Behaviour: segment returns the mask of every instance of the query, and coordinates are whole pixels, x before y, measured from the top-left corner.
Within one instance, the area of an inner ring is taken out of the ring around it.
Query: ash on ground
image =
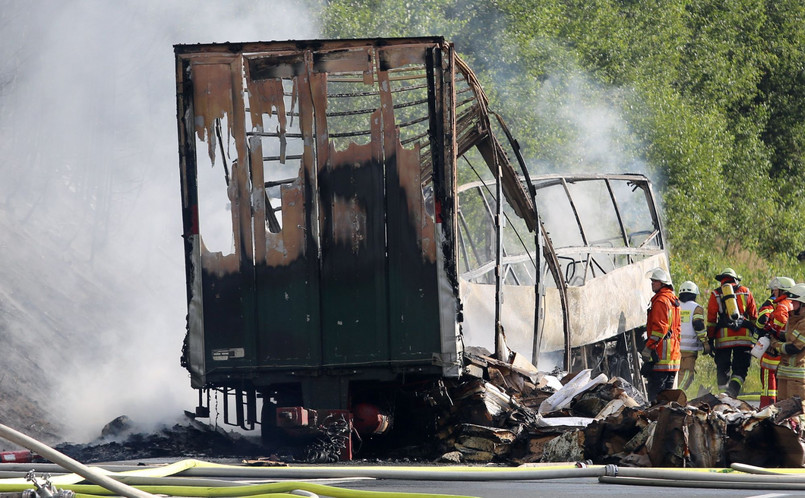
[[[132,433],[132,423],[127,417],[121,416],[108,424],[103,430],[101,438],[86,444],[62,443],[54,448],[80,462],[90,463],[159,458],[235,458],[239,459],[262,456],[265,451],[256,441],[236,433],[200,423],[190,418],[183,422],[148,433]]]

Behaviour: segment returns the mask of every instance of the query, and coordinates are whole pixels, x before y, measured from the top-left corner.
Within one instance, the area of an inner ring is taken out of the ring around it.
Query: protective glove
[[[704,342],[703,343],[703,351],[704,355],[711,355],[712,353],[712,348],[711,344],[707,341],[706,341]]]
[[[652,360],[652,354],[653,350],[647,346],[645,347],[644,347],[640,354],[644,362],[651,362]]]
[[[783,346],[782,348],[783,343],[773,337],[770,337],[770,341],[769,348],[773,348],[775,350],[779,352],[783,352]]]

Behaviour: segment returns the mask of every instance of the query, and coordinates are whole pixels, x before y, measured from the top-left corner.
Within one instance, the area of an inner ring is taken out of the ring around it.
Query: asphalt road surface
[[[450,494],[483,498],[514,498],[535,497],[566,498],[591,497],[600,495],[644,498],[649,495],[662,496],[716,496],[770,498],[774,497],[805,496],[805,491],[783,491],[658,487],[599,483],[596,477],[530,481],[504,481],[484,482],[381,480],[360,478],[339,480],[333,479],[307,481],[348,489],[390,492]]]

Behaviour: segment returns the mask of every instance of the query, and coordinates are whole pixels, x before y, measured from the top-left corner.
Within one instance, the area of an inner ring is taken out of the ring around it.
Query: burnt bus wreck
[[[398,394],[415,383],[468,376],[463,359],[466,347],[486,348],[492,358],[529,370],[592,368],[642,385],[635,358],[650,289],[643,275],[654,266],[668,267],[662,227],[649,181],[641,175],[530,175],[504,124],[487,109],[487,99],[472,72],[441,37],[401,39],[326,40],[175,46],[180,167],[189,321],[181,360],[199,394],[198,416],[208,415],[211,391],[222,395],[224,421],[250,430],[259,425],[267,441],[283,428],[298,429],[330,417],[348,422],[361,434],[378,434],[390,428]]]

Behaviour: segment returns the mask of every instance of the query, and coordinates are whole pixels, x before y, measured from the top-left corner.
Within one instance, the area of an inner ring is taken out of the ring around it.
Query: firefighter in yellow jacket
[[[699,287],[693,281],[685,281],[680,285],[678,296],[680,301],[681,321],[681,338],[680,342],[681,356],[680,369],[678,373],[678,383],[680,389],[688,389],[694,380],[695,372],[695,365],[699,352],[703,351],[705,355],[711,354],[711,349],[707,339],[703,307],[696,302],[696,298],[699,294]]]
[[[656,268],[647,273],[647,277],[651,280],[651,286],[654,293],[647,312],[647,322],[646,326],[647,342],[641,353],[644,363],[651,364],[651,370],[645,374],[647,381],[647,394],[650,402],[656,400],[657,396],[661,391],[674,388],[677,372],[680,366],[680,326],[681,320],[680,303],[674,292],[670,276],[664,269]]]
[[[714,277],[721,284],[710,293],[707,310],[707,336],[714,346],[717,380],[720,389],[733,397],[737,397],[744,383],[751,361],[750,351],[755,342],[752,336],[754,322],[757,318],[757,307],[753,296],[749,289],[740,284],[741,277],[731,268],[726,268]]]
[[[783,400],[796,395],[805,401],[805,284],[799,283],[785,291],[791,300],[792,308],[786,325],[784,341],[771,340],[770,346],[781,353],[781,359],[777,371],[778,399]]]

